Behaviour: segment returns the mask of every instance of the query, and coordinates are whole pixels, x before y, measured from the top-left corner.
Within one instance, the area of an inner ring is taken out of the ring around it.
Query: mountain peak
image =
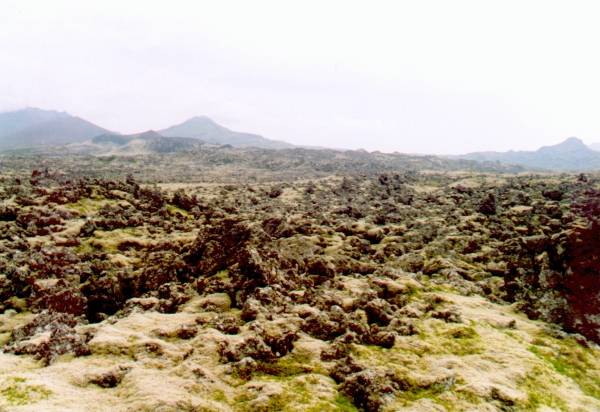
[[[564,152],[568,151],[571,152],[575,151],[582,152],[586,152],[591,150],[582,140],[576,137],[570,137],[560,143],[555,145],[541,147],[537,152]]]
[[[193,116],[192,118],[188,119],[188,121],[193,120],[212,121],[210,122],[214,121],[209,117],[205,115],[199,115],[197,116]]]
[[[577,146],[586,146],[582,140],[576,137],[570,137],[566,139],[561,143],[559,145]]]
[[[283,142],[267,139],[261,136],[250,133],[245,133],[233,131],[217,123],[207,116],[195,116],[180,124],[159,131],[160,134],[167,137],[184,137],[200,139],[207,143],[211,144],[230,145],[236,147],[252,147],[276,149],[293,147],[293,145]]]
[[[181,124],[181,125],[190,124],[204,124],[204,125],[208,124],[218,126],[218,125],[214,120],[207,116],[203,115],[199,116],[195,116],[188,119],[182,123]]]

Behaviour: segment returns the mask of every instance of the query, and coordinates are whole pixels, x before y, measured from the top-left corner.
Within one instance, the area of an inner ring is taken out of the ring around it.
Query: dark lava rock
[[[543,190],[542,195],[547,199],[555,201],[559,201],[562,200],[563,196],[563,192],[559,190]]]
[[[57,312],[68,313],[77,316],[83,315],[87,309],[87,299],[79,290],[71,286],[63,279],[59,279],[50,284],[42,282],[34,282],[32,289],[31,303],[31,307],[38,309],[47,309],[52,312]]]
[[[228,362],[237,362],[244,358],[249,357],[256,360],[273,360],[275,357],[270,346],[267,345],[263,339],[257,336],[249,336],[239,343],[240,344],[232,345],[224,342],[223,341],[219,347],[219,353],[223,361]]]
[[[518,302],[523,311],[533,318],[564,325],[567,331],[578,333],[600,344],[600,224],[593,222],[586,228],[578,227],[549,239],[537,238],[529,241],[529,247],[522,248],[517,245],[510,246],[504,253],[512,254],[509,263],[509,269],[504,281],[504,289],[508,300]],[[544,248],[546,253],[539,254]],[[540,245],[543,239],[544,246]]]
[[[203,228],[190,250],[185,259],[192,272],[197,275],[211,275],[221,270],[225,270],[240,260],[240,255],[253,233],[246,223],[238,221],[234,219],[224,219],[216,224]]]
[[[361,366],[357,364],[350,358],[339,360],[332,373],[332,377],[337,381],[341,383],[340,387],[340,391],[348,396],[352,399],[354,404],[363,410],[376,412],[381,410],[385,405],[390,396],[395,392],[409,389],[410,385],[402,378],[397,376],[394,372],[386,370],[365,369]]]
[[[478,211],[483,214],[486,215],[492,215],[496,214],[496,199],[493,193],[488,193],[485,198],[481,201],[478,207]]]
[[[78,334],[75,328],[77,321],[71,314],[61,313],[43,312],[35,317],[31,322],[24,326],[13,330],[9,343],[4,350],[11,353],[18,354],[26,354],[33,355],[38,359],[42,360],[45,365],[48,365],[55,361],[58,356],[69,353],[79,356],[89,355],[90,351],[87,345],[89,337]]]
[[[119,385],[125,376],[130,370],[132,368],[121,366],[120,367],[92,377],[89,380],[90,383],[94,384],[103,388],[113,388]]]

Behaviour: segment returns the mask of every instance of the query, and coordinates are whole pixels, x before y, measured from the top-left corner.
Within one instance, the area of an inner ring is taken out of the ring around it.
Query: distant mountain
[[[600,142],[596,142],[588,145],[588,147],[595,151],[600,151]]]
[[[184,137],[200,139],[207,143],[218,144],[224,145],[228,144],[235,147],[252,147],[274,149],[292,148],[294,145],[284,142],[265,138],[259,135],[232,131],[218,124],[211,119],[205,116],[198,116],[190,119],[182,123],[163,130],[159,131],[161,135],[169,137]]]
[[[0,113],[0,137],[8,136],[26,128],[42,123],[68,117],[68,114],[62,112],[41,110],[36,108],[26,108],[26,109],[10,112]]]
[[[55,146],[84,141],[100,134],[110,133],[109,131],[78,117],[72,116],[65,112],[49,111],[33,108],[29,108],[12,112],[0,113],[0,150],[47,146]]]
[[[165,137],[154,131],[148,131],[143,133],[127,135],[111,134],[103,134],[81,143],[73,143],[64,148],[70,152],[90,154],[99,156],[106,155],[126,156],[130,155],[149,154],[163,154],[170,153],[185,152],[200,148],[204,143],[197,139],[191,138],[169,137]]]
[[[0,113],[0,150],[31,148],[38,148],[42,146],[60,146],[70,144],[83,144],[82,149],[90,143],[107,145],[111,139],[114,144],[125,139],[130,147],[140,143],[133,142],[136,136],[140,137],[142,134],[119,138],[119,135],[85,120],[63,112],[33,108],[28,108],[11,112]],[[199,140],[206,143],[239,147],[253,147],[271,149],[292,148],[296,146],[284,142],[268,139],[255,134],[232,131],[218,124],[209,118],[204,116],[192,118],[182,123],[155,133],[154,140],[148,133],[144,133],[144,150],[155,150],[162,151],[179,150],[186,146],[196,147]],[[180,138],[195,139],[196,142],[185,140],[162,140],[165,138]],[[89,140],[101,135],[108,141],[97,140],[93,143]]]
[[[600,170],[600,152],[593,150],[576,137],[572,137],[559,144],[555,145],[542,147],[536,151],[481,152],[471,153],[454,157],[468,160],[500,162],[502,163],[519,165],[534,169],[543,169],[561,171],[571,171]]]

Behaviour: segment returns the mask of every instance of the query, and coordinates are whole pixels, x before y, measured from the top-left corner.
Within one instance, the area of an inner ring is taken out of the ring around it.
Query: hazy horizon
[[[286,3],[266,1],[205,3],[172,1],[167,8],[161,3],[131,1],[124,4],[112,1],[91,4],[71,1],[5,1],[0,19],[0,68],[0,112],[32,107],[67,112],[123,134],[162,129],[202,114],[233,130],[255,133],[294,144],[413,153],[454,154],[477,151],[532,150],[576,136],[588,143],[600,141],[598,110],[600,59],[593,51],[600,32],[594,20],[599,6],[592,2],[504,2],[492,5],[476,1],[403,3],[319,2]]]

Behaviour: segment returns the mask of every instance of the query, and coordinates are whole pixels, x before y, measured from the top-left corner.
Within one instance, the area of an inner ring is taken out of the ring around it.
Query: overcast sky
[[[456,153],[481,150],[533,149],[575,135],[587,142],[600,141],[600,4],[594,1],[304,1],[91,1],[3,0],[0,7],[0,112],[28,106],[67,111],[110,129],[126,133],[163,128],[196,115],[207,115],[226,126],[300,144],[401,152]]]

